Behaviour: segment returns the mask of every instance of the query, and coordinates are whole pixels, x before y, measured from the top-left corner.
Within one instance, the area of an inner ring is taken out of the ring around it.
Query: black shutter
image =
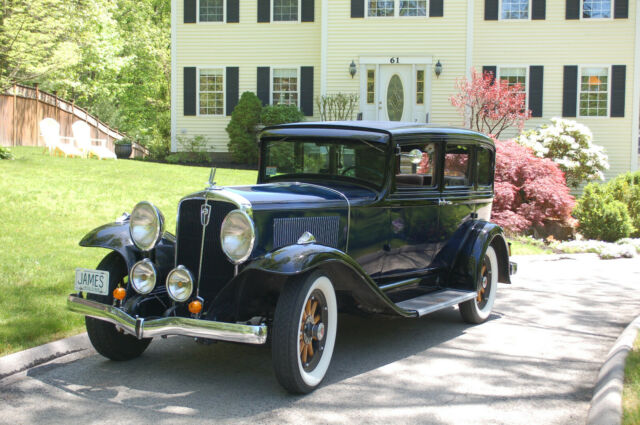
[[[184,23],[197,23],[197,8],[196,4],[197,4],[196,0],[184,0]]]
[[[580,7],[580,0],[566,0],[566,19],[568,20],[572,20],[579,19]]]
[[[227,2],[227,6],[226,4],[227,9],[226,14],[227,12],[226,22],[229,23],[239,23],[239,0],[226,0]]]
[[[497,0],[485,0],[485,9],[484,14],[485,12],[484,19],[487,20],[498,20],[499,8],[499,1]]]
[[[197,71],[195,67],[184,67],[183,95],[184,111],[184,116],[196,116],[196,87]]]
[[[611,102],[610,117],[624,117],[625,107],[626,76],[626,65],[612,65],[611,92]]]
[[[432,17],[443,17],[443,0],[431,0],[429,7],[429,16]]]
[[[301,22],[314,22],[314,18],[315,4],[314,0],[301,0]]]
[[[365,10],[365,0],[351,0],[351,18],[364,18]]]
[[[230,117],[232,113],[238,102],[239,94],[239,67],[226,67],[226,89],[225,91],[226,115]]]
[[[257,22],[262,23],[266,23],[270,22],[271,9],[270,0],[257,0],[258,2],[257,6],[258,10],[257,18]]]
[[[314,96],[314,67],[310,66],[303,66],[300,70],[301,79],[300,86],[300,108],[305,116],[313,116]]]
[[[546,17],[546,0],[532,0],[532,19],[535,20],[544,20]]]
[[[614,5],[614,18],[617,19],[627,19],[628,17],[628,0],[615,0]]]
[[[268,105],[270,102],[270,67],[257,67],[257,97],[261,100],[263,105]]]
[[[529,107],[532,117],[543,117],[543,84],[544,66],[530,66],[529,75]]]
[[[491,85],[493,85],[497,76],[497,67],[495,66],[483,66],[482,71],[483,77],[484,79],[485,73],[487,73],[488,72],[492,74],[491,83]]]
[[[578,73],[578,66],[564,66],[563,89],[563,100],[562,117],[577,117],[577,95]]]

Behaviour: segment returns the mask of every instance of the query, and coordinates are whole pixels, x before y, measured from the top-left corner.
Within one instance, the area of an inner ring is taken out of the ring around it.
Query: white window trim
[[[369,11],[369,0],[365,0],[365,19],[369,18],[372,19],[387,19],[391,18],[412,19],[425,19],[430,17],[429,14],[430,10],[429,9],[430,2],[431,0],[427,0],[426,12],[425,16],[399,16],[400,8],[400,0],[394,0],[394,16],[370,16]]]
[[[531,15],[532,13],[532,4],[533,0],[528,0],[528,18],[524,19],[504,18],[502,18],[502,12],[503,0],[499,0],[498,19],[499,21],[510,22],[516,22],[531,21],[532,19]]]
[[[579,65],[578,70],[576,104],[576,117],[580,118],[591,119],[606,119],[610,118],[611,105],[612,83],[612,66],[608,64],[586,64],[584,65]],[[583,68],[606,68],[608,71],[608,78],[607,103],[607,109],[606,107],[607,114],[606,116],[602,116],[580,115],[580,105],[581,83],[582,72]]]
[[[279,65],[270,67],[270,95],[269,104],[274,105],[273,101],[273,97],[274,89],[273,91],[274,81],[273,82],[274,74],[274,70],[283,69],[296,69],[297,73],[297,92],[296,90],[297,96],[297,107],[300,108],[301,96],[300,90],[301,88],[301,66],[297,65]]]
[[[275,20],[274,18],[274,14],[275,2],[276,1],[272,0],[270,2],[270,22],[273,23],[288,24],[292,24],[301,23],[301,0],[297,0],[297,5],[298,9],[297,14],[297,20]]]
[[[202,24],[206,25],[210,24],[217,25],[224,24],[226,23],[227,9],[227,1],[223,0],[223,17],[222,21],[200,21],[200,0],[196,0],[196,7],[197,11],[196,15],[197,15],[196,21],[198,24]]]
[[[530,66],[528,65],[516,64],[518,65],[498,65],[496,73],[497,73],[497,78],[499,82],[502,75],[501,74],[501,68],[525,68],[525,85],[524,89],[526,97],[525,100],[525,109],[529,109],[529,100],[530,96],[529,92],[530,76],[529,77],[530,70]]]
[[[201,117],[226,117],[226,66],[218,67],[220,66],[203,66],[201,67],[197,67],[197,78],[196,97],[197,101],[196,108],[196,116]],[[223,110],[222,114],[200,114],[200,74],[201,70],[222,70],[223,82],[222,92],[223,94]]]
[[[579,0],[580,4],[580,8],[579,17],[580,20],[589,21],[604,21],[613,20],[613,13],[614,13],[613,9],[615,0],[610,0],[610,13],[608,18],[585,18],[583,12],[584,0]]]

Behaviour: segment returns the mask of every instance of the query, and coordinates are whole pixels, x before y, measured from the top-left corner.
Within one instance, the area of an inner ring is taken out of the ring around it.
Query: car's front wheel
[[[293,280],[286,285],[279,297],[275,312],[272,330],[272,357],[276,376],[281,385],[290,392],[300,394],[308,393],[316,388],[324,378],[329,366],[334,348],[337,330],[337,301],[331,280],[323,273],[316,271],[298,279]]]
[[[473,299],[459,304],[459,309],[464,321],[468,323],[477,324],[485,322],[490,316],[496,296],[497,289],[498,269],[498,261],[494,248],[489,246],[485,254],[484,260],[481,266],[478,278],[479,279],[477,291],[477,296]]]
[[[151,342],[152,338],[138,339],[131,335],[118,331],[114,325],[110,323],[86,316],[85,321],[87,331],[90,341],[97,352],[102,355],[112,360],[119,361],[131,360],[141,355]],[[126,287],[125,279],[128,275],[127,267],[121,256],[115,252],[110,252],[98,265],[97,270],[109,271],[109,292],[106,296],[91,294],[87,294],[87,299],[93,300],[105,304],[112,305],[113,301],[113,290],[119,286]]]

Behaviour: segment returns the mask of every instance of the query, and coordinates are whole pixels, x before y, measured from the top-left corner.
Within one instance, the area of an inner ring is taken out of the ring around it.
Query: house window
[[[424,104],[424,70],[417,70],[416,75],[416,103],[419,104]]]
[[[273,0],[273,21],[298,21],[299,0]]]
[[[371,69],[370,69],[368,70],[367,71],[367,104],[373,104],[375,101],[375,70]]]
[[[583,0],[582,5],[582,18],[611,18],[611,8],[612,4],[611,0]]]
[[[526,94],[527,82],[527,67],[499,67],[499,79],[503,84],[507,84],[510,88],[518,84],[520,85],[520,91]]]
[[[501,19],[529,19],[529,0],[502,0],[501,11]]]
[[[581,69],[579,103],[580,116],[608,116],[608,98],[609,90],[608,77],[609,71],[608,67],[586,67]]]
[[[400,1],[400,16],[426,16],[427,4],[427,0],[421,1]]]
[[[224,94],[223,73],[223,69],[199,69],[199,92],[198,96],[199,106],[199,115],[224,115]]]
[[[273,92],[272,104],[276,105],[279,104],[298,106],[298,69],[273,69],[273,81],[272,94]]]
[[[372,17],[377,17],[412,16],[427,16],[427,0],[416,0],[412,1],[400,0],[367,0],[367,16]]]
[[[223,22],[224,18],[224,0],[199,0],[199,22]]]

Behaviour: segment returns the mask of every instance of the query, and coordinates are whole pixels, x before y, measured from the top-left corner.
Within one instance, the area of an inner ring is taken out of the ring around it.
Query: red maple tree
[[[471,68],[471,79],[462,78],[455,83],[458,93],[450,97],[451,103],[465,119],[469,128],[498,138],[503,131],[509,127],[516,126],[521,130],[524,126],[524,122],[531,117],[531,111],[526,109],[526,95],[520,84],[510,85],[506,80],[501,81],[489,72],[481,73]]]

